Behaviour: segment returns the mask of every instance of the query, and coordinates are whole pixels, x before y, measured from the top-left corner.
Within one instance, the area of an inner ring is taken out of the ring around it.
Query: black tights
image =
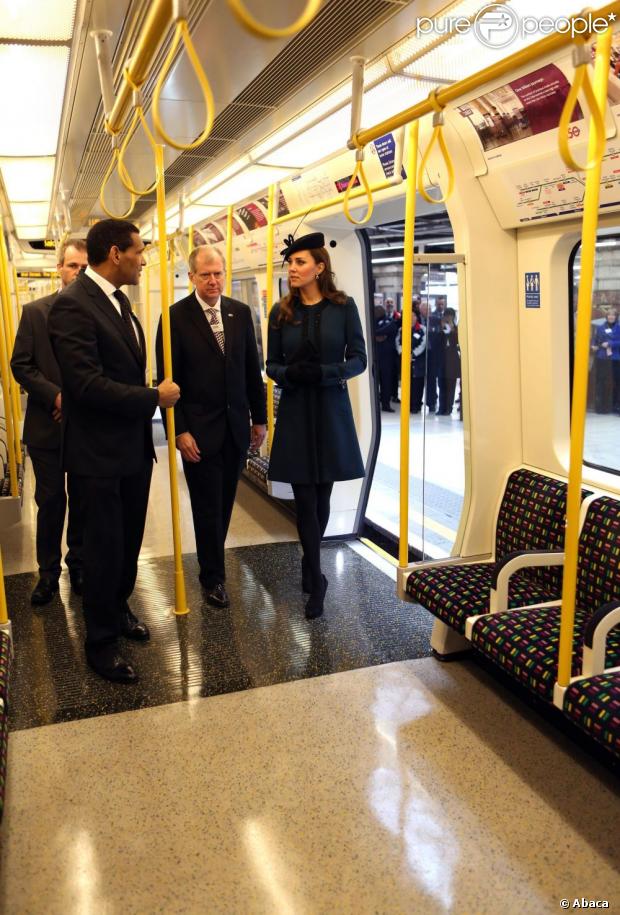
[[[313,484],[292,484],[296,505],[297,527],[305,558],[311,577],[313,589],[318,588],[322,581],[320,559],[320,544],[329,520],[330,510],[330,500],[333,482]]]

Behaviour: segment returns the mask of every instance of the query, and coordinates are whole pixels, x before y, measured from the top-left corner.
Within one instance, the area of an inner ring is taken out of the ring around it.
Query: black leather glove
[[[319,363],[311,362],[300,362],[287,366],[285,374],[286,380],[290,383],[297,386],[309,386],[316,385],[321,381],[322,375],[321,367]]]

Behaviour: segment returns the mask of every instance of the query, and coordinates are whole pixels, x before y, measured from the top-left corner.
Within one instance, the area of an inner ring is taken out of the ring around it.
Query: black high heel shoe
[[[312,590],[312,577],[305,556],[302,556],[301,564],[302,572],[302,592],[310,594]]]
[[[313,589],[306,604],[305,615],[307,619],[315,619],[322,615],[324,608],[324,600],[328,585],[328,581],[324,573],[321,577],[322,581],[318,589]]]

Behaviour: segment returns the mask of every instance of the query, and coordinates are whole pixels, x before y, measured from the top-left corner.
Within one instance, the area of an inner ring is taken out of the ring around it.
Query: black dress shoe
[[[121,632],[124,637],[136,641],[148,641],[150,637],[150,633],[146,624],[138,620],[127,605],[121,612]]]
[[[69,572],[71,588],[74,593],[79,596],[82,596],[83,590],[83,573],[81,569],[74,569]]]
[[[384,412],[388,413],[392,413],[397,412],[390,406],[382,406],[381,410]]]
[[[302,591],[309,594],[312,589],[312,579],[311,574],[306,561],[305,556],[302,556],[301,566],[302,568]]]
[[[135,683],[138,679],[138,675],[134,669],[119,653],[117,648],[113,646],[106,646],[97,650],[86,651],[86,658],[89,665],[98,675],[113,682],[124,683]]]
[[[313,590],[307,603],[306,604],[305,615],[307,619],[315,619],[322,615],[324,608],[324,600],[328,584],[325,574],[320,577],[322,579],[320,587]]]
[[[224,585],[221,583],[210,589],[206,589],[206,600],[211,605],[220,608],[226,608],[230,606],[230,600]]]
[[[58,583],[56,580],[47,578],[40,578],[31,595],[31,604],[37,606],[41,606],[50,602],[58,590]]]

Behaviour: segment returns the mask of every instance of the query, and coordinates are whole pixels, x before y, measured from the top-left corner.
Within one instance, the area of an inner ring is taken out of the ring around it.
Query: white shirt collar
[[[210,305],[203,300],[195,290],[196,297],[203,310],[210,308],[214,309],[221,313],[221,295],[219,296],[217,301],[214,305]]]
[[[86,267],[85,274],[99,286],[105,294],[109,297],[113,296],[116,291],[116,287],[104,277],[91,268],[90,265]]]

